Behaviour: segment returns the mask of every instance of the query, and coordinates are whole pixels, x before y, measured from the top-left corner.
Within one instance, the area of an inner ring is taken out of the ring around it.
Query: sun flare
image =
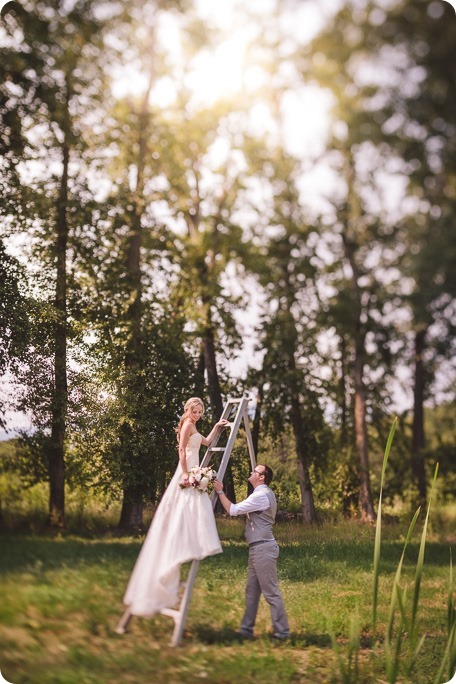
[[[195,95],[195,99],[209,105],[222,98],[231,96],[242,89],[246,67],[245,55],[246,47],[246,39],[244,35],[232,35],[214,50],[204,50],[194,62],[194,67],[188,77],[188,85]]]

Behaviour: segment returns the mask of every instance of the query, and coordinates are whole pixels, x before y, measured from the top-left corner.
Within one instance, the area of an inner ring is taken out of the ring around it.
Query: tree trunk
[[[317,523],[317,517],[315,508],[308,461],[309,457],[308,441],[306,437],[306,427],[303,418],[300,395],[300,383],[303,379],[298,376],[295,357],[298,345],[298,339],[295,321],[292,312],[293,305],[295,301],[295,293],[286,267],[283,274],[286,285],[286,298],[284,326],[283,332],[286,351],[288,370],[290,374],[290,415],[296,444],[297,466],[303,516],[304,521],[310,524]]]
[[[356,313],[356,317],[354,329],[355,345],[354,376],[354,424],[356,448],[359,466],[359,503],[362,521],[375,522],[375,515],[370,484],[370,471],[368,451],[368,440],[366,420],[366,399],[364,383],[365,343],[365,329],[362,322],[363,307],[362,300],[362,291],[359,284],[360,273],[356,262],[355,255],[357,247],[356,243],[348,238],[346,230],[342,235],[345,253],[352,271],[351,285]]]
[[[348,414],[349,408],[347,399],[348,395],[347,374],[348,361],[347,356],[347,339],[345,334],[342,334],[340,347],[341,353],[341,373],[340,384],[341,406],[341,422],[339,444],[340,452],[347,461],[345,470],[343,476],[343,485],[341,493],[343,514],[345,518],[350,518],[359,505],[359,478],[356,466],[356,460],[354,455],[352,455],[352,448],[348,453]]]
[[[143,487],[130,487],[126,486],[123,490],[123,497],[120,518],[118,525],[118,528],[124,531],[128,531],[141,530],[143,526]]]
[[[414,386],[414,405],[412,435],[412,468],[414,477],[417,484],[420,502],[421,506],[426,503],[427,492],[427,488],[424,457],[425,437],[424,426],[424,414],[423,407],[425,382],[424,377],[423,354],[426,342],[426,328],[420,328],[415,335],[415,363]]]
[[[315,509],[311,482],[308,465],[308,457],[306,445],[305,432],[299,399],[296,395],[291,401],[291,415],[292,423],[296,444],[296,449],[298,460],[298,474],[301,496],[303,517],[304,521],[310,524],[317,522],[317,517]]]
[[[208,326],[204,331],[203,340],[204,359],[207,376],[208,387],[210,403],[213,411],[215,421],[219,420],[223,410],[223,403],[217,369],[213,328]]]
[[[343,448],[347,442],[347,417],[348,413],[347,402],[347,384],[346,369],[347,345],[345,335],[342,335],[340,348],[341,352],[341,373],[340,382],[341,404],[341,422],[340,443]]]
[[[56,292],[55,299],[56,319],[55,328],[54,383],[52,403],[51,436],[49,451],[49,476],[50,486],[48,523],[55,527],[63,527],[65,515],[65,460],[64,449],[68,396],[67,371],[67,285],[66,258],[68,238],[67,206],[68,196],[68,171],[70,154],[68,145],[64,144],[62,149],[63,167],[57,208],[56,245]]]
[[[126,267],[129,286],[129,295],[130,303],[127,313],[127,319],[130,333],[125,352],[125,365],[127,381],[127,394],[130,390],[128,386],[136,384],[135,380],[140,372],[142,339],[142,284],[141,261],[141,246],[143,238],[142,221],[142,216],[144,205],[144,171],[147,154],[147,144],[149,125],[149,97],[153,82],[153,75],[151,75],[147,89],[142,101],[141,110],[139,114],[137,172],[136,185],[132,200],[131,233],[129,242]],[[118,526],[124,530],[142,528],[143,522],[143,503],[146,492],[144,485],[138,484],[141,474],[129,469],[130,475],[133,471],[133,481],[124,483],[122,509]],[[132,396],[130,405],[133,424],[136,417],[136,406],[141,397]],[[121,448],[127,461],[130,457],[130,450],[128,441],[121,438]]]
[[[132,222],[132,235],[130,241],[127,265],[130,285],[131,301],[127,314],[130,333],[125,352],[126,385],[125,390],[130,396],[128,411],[131,411],[131,419],[134,424],[135,419],[136,407],[139,397],[135,396],[131,386],[135,387],[135,378],[139,372],[138,362],[141,352],[141,297],[142,291],[140,261],[141,231],[141,221],[135,210]],[[140,473],[136,473],[132,468],[127,467],[128,475],[134,479],[124,485],[122,507],[118,527],[124,530],[141,528],[143,523],[143,504],[145,491],[143,486],[135,484],[135,480],[140,479]],[[120,439],[120,448],[126,463],[131,459],[130,433],[126,436],[121,432]]]
[[[262,404],[264,393],[264,386],[262,381],[260,380],[258,384],[257,398],[254,418],[252,428],[252,441],[254,451],[256,458],[258,454],[259,440],[260,429],[261,423],[261,412]]]
[[[204,395],[205,377],[205,359],[204,346],[201,342],[201,346],[197,364],[196,374],[195,393],[194,391],[195,396],[202,398]]]
[[[364,361],[364,339],[359,330],[355,342],[354,385],[355,383],[354,409],[354,421],[356,448],[359,462],[359,478],[360,482],[359,501],[362,521],[373,522],[375,518],[370,482],[370,472],[368,452],[368,439],[366,421],[366,404],[364,383],[363,379]]]

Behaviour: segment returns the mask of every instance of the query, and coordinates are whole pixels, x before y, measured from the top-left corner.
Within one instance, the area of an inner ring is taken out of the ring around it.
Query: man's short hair
[[[273,473],[272,469],[265,465],[263,465],[264,469],[263,473],[264,475],[264,482],[267,486],[268,485],[272,482],[273,478]]]

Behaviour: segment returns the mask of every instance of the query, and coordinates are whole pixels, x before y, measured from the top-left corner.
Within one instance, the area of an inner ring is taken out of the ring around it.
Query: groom
[[[237,504],[233,504],[223,492],[223,484],[218,479],[214,479],[214,488],[224,509],[232,516],[247,514],[245,534],[249,549],[248,575],[245,593],[246,610],[238,634],[245,638],[252,638],[261,593],[269,605],[273,628],[273,638],[286,639],[290,637],[290,628],[278,583],[277,570],[277,561],[279,554],[279,548],[273,536],[272,528],[275,521],[277,506],[275,495],[268,486],[273,478],[273,471],[267,466],[258,464],[249,477],[249,481],[254,488],[252,494]]]

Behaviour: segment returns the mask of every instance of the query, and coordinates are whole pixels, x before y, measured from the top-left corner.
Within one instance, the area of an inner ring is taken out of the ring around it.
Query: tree
[[[64,526],[65,493],[65,446],[68,404],[68,340],[71,327],[68,306],[68,262],[71,233],[77,223],[75,212],[70,216],[72,184],[71,164],[80,162],[84,144],[81,128],[84,117],[92,108],[98,96],[101,83],[98,59],[103,49],[101,29],[103,23],[96,18],[96,2],[88,1],[66,11],[57,0],[46,7],[32,6],[12,23],[17,35],[21,35],[20,44],[7,50],[2,68],[6,76],[6,123],[15,149],[8,159],[11,178],[14,182],[18,178],[17,164],[19,160],[30,168],[31,157],[40,167],[39,178],[29,181],[28,203],[24,206],[19,192],[17,206],[9,205],[9,211],[17,210],[9,219],[18,231],[23,227],[22,216],[27,212],[28,223],[39,236],[39,248],[33,257],[42,260],[48,280],[44,288],[50,307],[41,309],[47,312],[49,338],[45,341],[46,353],[52,354],[52,370],[48,382],[53,386],[49,396],[49,424],[50,437],[47,441],[47,456],[50,489],[49,508],[49,523],[54,526]],[[42,165],[51,160],[54,166],[47,174]],[[37,128],[41,127],[40,145],[36,141]],[[15,86],[9,93],[10,83]]]
[[[164,194],[169,213],[174,223],[169,235],[169,255],[177,274],[171,289],[171,299],[186,312],[188,323],[189,339],[194,340],[198,355],[198,386],[202,388],[206,377],[213,420],[218,419],[223,409],[223,394],[229,390],[229,384],[222,382],[225,359],[235,356],[241,345],[235,313],[244,306],[246,297],[242,289],[242,281],[246,272],[252,268],[251,244],[236,214],[241,205],[246,176],[245,149],[251,141],[241,128],[234,128],[237,117],[229,113],[230,103],[222,103],[211,108],[200,109],[190,121],[184,106],[163,116],[161,166],[166,178],[166,188]],[[230,464],[226,476],[226,487],[231,500],[236,500]],[[233,294],[229,282],[235,278],[238,292]],[[216,150],[223,143],[223,156]]]
[[[357,210],[356,201],[353,203],[354,193],[350,183],[348,193],[348,200],[346,209],[347,215],[342,225],[342,240],[345,258],[349,265],[351,273],[350,284],[352,305],[354,354],[353,366],[354,392],[354,404],[353,409],[355,438],[359,467],[359,502],[362,518],[366,521],[374,521],[374,511],[370,480],[369,456],[367,422],[367,411],[365,378],[367,323],[366,290],[362,287],[361,279],[364,274],[358,262],[360,247],[359,243],[363,230],[363,218]]]
[[[425,2],[411,3],[407,1],[394,3],[387,11],[371,1],[354,8],[344,7],[306,52],[302,68],[312,69],[321,84],[332,91],[336,99],[336,149],[351,149],[356,159],[361,160],[360,151],[368,142],[394,171],[397,181],[403,185],[403,199],[387,222],[396,240],[397,267],[403,275],[395,290],[397,307],[401,309],[404,320],[407,307],[411,314],[410,331],[413,339],[402,356],[413,369],[413,405],[412,466],[421,502],[426,498],[426,470],[423,457],[425,440],[423,417],[423,406],[430,393],[436,367],[448,357],[443,350],[452,351],[454,335],[451,322],[454,293],[454,251],[451,245],[451,229],[454,205],[454,108],[456,97],[453,77],[448,67],[455,35],[454,22],[446,21],[446,14],[452,10]],[[398,324],[398,332],[404,335],[404,325]]]
[[[412,314],[411,330],[413,335],[411,358],[413,366],[413,396],[412,467],[420,501],[426,502],[427,486],[426,481],[424,403],[430,396],[436,369],[454,356],[454,312],[456,253],[454,245],[455,179],[455,126],[456,86],[450,65],[456,33],[451,8],[421,2],[414,4],[399,2],[388,13],[379,35],[405,56],[406,66],[397,86],[391,89],[391,113],[385,127],[393,144],[408,165],[409,193],[414,199],[412,212],[403,219],[400,237],[406,246],[402,266],[403,272],[411,286],[404,299]],[[415,76],[408,88],[402,87],[411,73]]]
[[[287,424],[291,425],[294,434],[303,517],[306,522],[313,523],[317,520],[309,466],[322,455],[317,436],[323,422],[323,414],[320,407],[316,380],[313,374],[313,364],[317,355],[315,331],[315,318],[318,300],[315,288],[316,273],[309,238],[313,232],[308,226],[303,215],[296,186],[300,165],[278,148],[268,166],[271,197],[267,243],[263,236],[258,263],[259,280],[265,291],[265,311],[262,322],[260,347],[265,352],[257,384],[261,399],[260,412],[255,416],[257,432],[260,420],[277,438]],[[286,177],[288,181],[285,187],[281,179]]]
[[[160,201],[156,188],[164,169],[158,151],[162,142],[160,117],[151,104],[151,94],[163,67],[163,56],[157,47],[156,30],[161,14],[180,8],[183,3],[166,3],[145,2],[134,8],[130,22],[118,36],[125,50],[130,49],[146,80],[144,91],[139,95],[127,95],[114,103],[109,113],[109,129],[105,134],[116,153],[106,168],[106,179],[110,187],[107,198],[99,204],[96,224],[105,244],[100,245],[94,235],[89,241],[85,236],[85,259],[81,266],[89,280],[83,287],[87,304],[84,319],[96,338],[91,350],[97,360],[101,382],[107,386],[110,398],[106,405],[113,436],[109,446],[100,450],[111,479],[121,484],[123,497],[119,526],[123,529],[141,528],[144,502],[156,499],[168,468],[163,469],[164,445],[170,459],[170,436],[163,440],[160,449],[150,434],[163,434],[178,417],[184,391],[189,392],[195,381],[191,356],[184,347],[182,334],[183,320],[178,305],[174,310],[167,300],[168,277],[163,267],[168,261],[168,230],[161,230],[155,213]],[[150,397],[153,376],[156,383],[155,397]],[[175,362],[166,350],[174,352]],[[164,367],[160,371],[160,358]]]
[[[348,356],[352,357],[353,419],[360,488],[360,508],[363,519],[373,521],[374,515],[370,479],[368,432],[369,411],[374,402],[367,394],[367,383],[384,389],[387,379],[393,368],[393,348],[398,336],[391,313],[393,304],[397,301],[399,251],[395,242],[397,234],[397,216],[384,208],[384,184],[383,169],[388,168],[399,176],[405,167],[390,141],[386,141],[382,126],[388,117],[389,110],[383,86],[368,80],[362,70],[363,58],[371,66],[382,47],[369,21],[373,16],[373,5],[354,10],[350,7],[343,7],[311,43],[300,51],[299,58],[303,73],[311,73],[321,86],[330,91],[333,97],[333,125],[327,144],[327,160],[341,178],[329,194],[333,208],[332,215],[325,218],[325,223],[333,222],[333,229],[327,232],[327,244],[338,255],[329,259],[325,278],[329,287],[337,287],[337,292],[329,298],[329,309],[337,315],[336,328],[344,358],[347,358],[347,345],[352,341]],[[370,378],[381,369],[380,382],[373,383]],[[387,407],[388,395],[383,391],[381,400]],[[346,402],[346,393],[338,394],[341,401]],[[341,416],[346,419],[345,407]],[[347,316],[344,322],[339,314]]]
[[[143,314],[141,324],[141,345],[137,360],[139,372],[133,375],[124,364],[124,341],[122,337],[112,338],[109,344],[101,336],[91,353],[96,359],[93,369],[99,389],[97,403],[99,411],[92,411],[89,421],[82,432],[78,451],[92,454],[91,478],[94,484],[107,492],[124,494],[119,527],[124,530],[142,529],[142,512],[146,503],[158,503],[176,466],[177,456],[176,424],[182,411],[183,397],[188,396],[195,379],[192,360],[185,351],[182,319],[163,305]],[[130,506],[124,492],[135,492],[138,498],[135,506]]]

